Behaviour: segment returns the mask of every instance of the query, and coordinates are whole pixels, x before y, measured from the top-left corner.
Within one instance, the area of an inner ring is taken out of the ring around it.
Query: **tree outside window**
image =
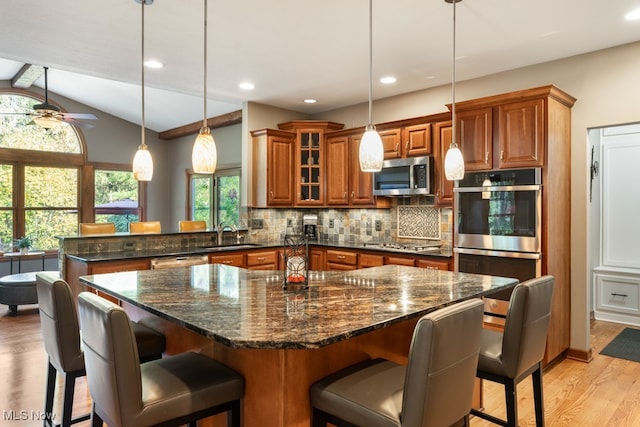
[[[95,204],[94,208],[95,214],[95,222],[111,222],[115,224],[117,232],[129,232],[129,223],[138,221],[140,217],[139,192],[139,186],[131,171],[127,170],[110,170],[96,169],[94,174]]]
[[[190,174],[190,219],[199,220],[206,220],[208,228],[214,228],[217,224],[222,223],[228,226],[238,226],[240,219],[240,168],[234,168],[230,169],[224,169],[217,171],[215,175],[210,175]]]

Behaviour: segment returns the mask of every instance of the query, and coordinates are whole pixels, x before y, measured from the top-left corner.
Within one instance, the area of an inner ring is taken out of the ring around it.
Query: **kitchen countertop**
[[[80,281],[85,284],[233,348],[288,349],[311,349],[321,347],[422,315],[447,305],[515,286],[516,279],[390,265],[347,272],[343,271],[310,272],[309,289],[298,288],[282,289],[282,271],[256,271],[217,264],[208,264],[191,267],[101,274],[81,277]]]
[[[114,251],[107,251],[98,253],[72,254],[67,253],[66,256],[83,262],[94,262],[141,258],[181,256],[205,254],[240,250],[255,249],[270,249],[282,247],[282,242],[265,242],[257,243],[247,242],[242,244],[213,247],[215,246],[199,247],[177,248],[168,248],[148,250]],[[422,251],[407,250],[392,248],[373,247],[371,242],[345,242],[323,241],[309,241],[310,247],[315,246],[319,246],[329,248],[363,250],[385,253],[392,253],[410,255],[429,256],[447,258],[451,258],[452,254],[451,249],[442,249]]]

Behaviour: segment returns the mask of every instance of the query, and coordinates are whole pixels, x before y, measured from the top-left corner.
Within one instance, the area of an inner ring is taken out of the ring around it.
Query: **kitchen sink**
[[[246,249],[259,247],[262,245],[250,243],[242,243],[240,244],[236,244],[216,246],[205,246],[199,247],[202,249],[222,251],[229,250],[242,249]]]

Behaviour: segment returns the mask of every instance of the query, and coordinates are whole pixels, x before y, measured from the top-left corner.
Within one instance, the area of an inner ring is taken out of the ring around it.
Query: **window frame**
[[[192,190],[192,181],[193,177],[210,177],[211,181],[210,189],[212,193],[210,195],[212,203],[211,210],[209,217],[210,223],[208,228],[213,228],[217,226],[219,220],[218,217],[218,199],[217,182],[216,178],[222,176],[238,176],[242,183],[242,170],[241,165],[230,165],[218,168],[214,174],[208,174],[196,173],[191,169],[186,169],[186,218],[193,221],[193,206],[192,202],[193,198]],[[239,194],[239,201],[241,196],[240,194]],[[241,207],[239,206],[239,211]]]

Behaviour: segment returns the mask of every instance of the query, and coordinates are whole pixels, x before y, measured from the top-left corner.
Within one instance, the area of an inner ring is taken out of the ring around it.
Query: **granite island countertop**
[[[169,269],[110,273],[79,277],[80,281],[85,284],[233,348],[288,349],[313,349],[423,315],[442,307],[464,300],[490,294],[516,285],[516,279],[390,265],[346,272],[336,271],[310,272],[309,289],[298,287],[282,288],[282,271],[258,271],[216,264],[202,265]]]

